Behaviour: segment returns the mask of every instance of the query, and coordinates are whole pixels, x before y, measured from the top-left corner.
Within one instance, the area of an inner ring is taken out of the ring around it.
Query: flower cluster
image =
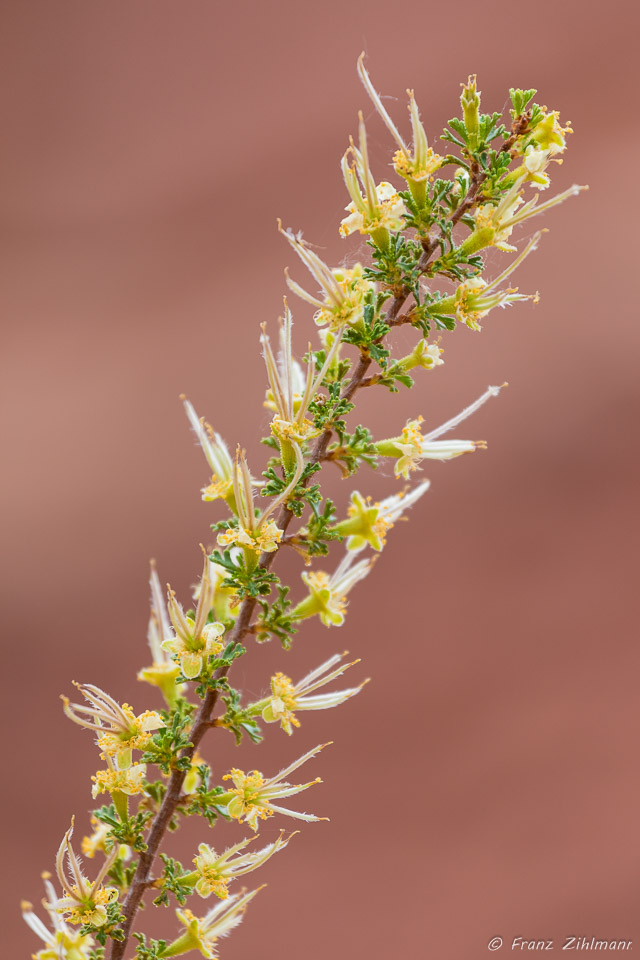
[[[287,287],[309,310],[303,353],[296,356],[292,312],[286,299],[276,341],[262,322],[259,343],[266,369],[264,406],[271,418],[262,441],[269,453],[261,471],[253,473],[240,444],[232,455],[223,439],[183,396],[186,417],[208,464],[201,493],[214,537],[204,553],[201,579],[184,607],[171,587],[164,591],[153,562],[150,576],[151,604],[147,635],[151,661],[137,675],[163,703],[138,712],[94,684],[76,684],[82,704],[62,697],[65,715],[93,733],[103,768],[91,776],[87,791],[105,802],[92,813],[90,833],[82,839],[82,853],[96,863],[95,880],[87,880],[66,830],[55,861],[61,896],[45,877],[47,925],[24,901],[23,918],[43,944],[36,960],[122,960],[135,935],[141,960],[161,960],[198,950],[206,958],[217,958],[219,941],[238,925],[257,891],[228,892],[236,878],[269,869],[268,861],[288,847],[294,833],[251,846],[259,830],[282,816],[313,823],[327,818],[290,808],[288,800],[320,782],[319,776],[298,784],[292,775],[328,745],[316,745],[271,777],[241,761],[226,772],[210,762],[208,743],[231,733],[237,744],[296,731],[305,712],[339,708],[343,716],[359,705],[347,705],[367,684],[345,653],[333,655],[295,681],[299,671],[280,662],[264,678],[259,694],[249,696],[237,686],[235,661],[249,654],[255,641],[276,640],[286,652],[310,619],[332,628],[344,625],[355,588],[372,572],[381,552],[391,551],[399,522],[419,523],[430,482],[422,473],[426,461],[447,461],[486,447],[486,441],[447,436],[503,389],[493,385],[442,425],[429,424],[413,403],[386,436],[356,420],[353,413],[363,390],[400,392],[444,365],[442,339],[457,330],[477,332],[495,309],[538,297],[511,286],[513,272],[537,249],[543,230],[525,238],[519,228],[584,189],[576,185],[543,200],[572,129],[556,113],[534,103],[535,90],[510,90],[511,117],[483,113],[475,76],[463,85],[460,108],[441,138],[454,153],[431,147],[414,92],[408,91],[410,138],[388,111],[360,56],[357,73],[392,142],[386,161],[389,179],[381,179],[362,114],[339,165],[347,192],[347,215],[333,227],[341,237],[368,237],[369,262],[327,263],[300,232],[278,226],[281,238],[310,274],[310,284],[301,284],[285,271]],[[222,819],[237,836],[229,846],[201,842],[184,865],[161,850],[167,830],[176,830],[185,816],[198,817],[207,831]],[[386,465],[391,489],[379,500],[368,493],[365,474],[342,507],[325,494],[322,469],[333,462],[344,477]],[[150,891],[159,906],[176,900],[179,929],[173,941],[155,940],[136,930],[139,906]],[[280,579],[275,561],[283,551],[305,567],[289,583]],[[413,337],[409,352],[401,356],[395,332],[401,325]],[[350,687],[331,686],[349,669],[356,678]],[[213,896],[221,901],[204,913],[199,900]],[[492,274],[495,257],[508,258]]]

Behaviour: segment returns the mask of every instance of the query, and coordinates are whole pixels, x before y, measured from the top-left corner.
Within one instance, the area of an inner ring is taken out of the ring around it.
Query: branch
[[[126,951],[135,917],[140,906],[143,894],[151,883],[150,877],[153,865],[166,831],[180,801],[182,788],[186,775],[186,771],[174,770],[171,775],[166,793],[151,826],[147,841],[147,848],[140,856],[134,876],[122,909],[125,919],[122,925],[124,940],[111,942],[110,960],[122,960]],[[208,691],[195,717],[193,726],[189,735],[192,746],[184,750],[180,757],[191,759],[207,730],[217,725],[211,718],[219,697],[218,689]],[[246,635],[252,632],[251,620],[257,603],[256,599],[248,597],[242,603],[237,620],[228,637],[229,642],[238,643]],[[348,383],[342,392],[341,398],[350,400],[363,384],[372,359],[367,353],[361,351],[358,363]],[[333,430],[327,428],[315,441],[308,459],[310,463],[323,463]],[[384,320],[390,325],[395,320],[408,296],[408,291],[393,299]],[[294,516],[284,503],[281,507],[276,518],[276,525],[285,533]],[[258,564],[266,571],[270,568],[278,552],[262,552]],[[230,667],[219,668],[215,675],[215,681],[227,677]]]
[[[152,868],[166,831],[179,805],[184,799],[182,788],[186,775],[186,771],[174,770],[170,777],[167,790],[152,823],[147,839],[147,849],[141,853],[130,888],[122,906],[124,940],[111,942],[110,960],[122,960],[127,948],[133,924],[145,890],[154,883]],[[217,725],[212,716],[219,698],[219,689],[210,689],[206,694],[195,716],[190,734],[191,746],[183,750],[181,758],[191,759],[208,729]],[[470,167],[471,183],[468,192],[447,222],[454,227],[477,203],[482,186],[488,177],[473,158]],[[357,364],[349,381],[341,393],[341,399],[351,400],[360,388],[369,386],[376,382],[377,376],[366,376],[373,361],[367,350],[361,350]],[[240,608],[238,617],[228,637],[230,643],[238,643],[248,634],[254,632],[256,626],[251,622],[257,603],[256,598],[246,597]],[[410,315],[400,315],[410,292],[405,286],[393,298],[385,316],[385,323],[391,328],[410,321]],[[333,430],[329,427],[315,440],[306,463],[321,464],[332,459],[327,453]],[[420,273],[426,273],[435,250],[446,231],[441,225],[436,235],[427,237],[423,242],[423,252],[418,265]],[[531,115],[526,113],[514,120],[511,136],[503,144],[502,150],[511,152],[519,136],[526,131]],[[285,534],[294,516],[285,503],[281,503],[275,523]],[[258,564],[265,570],[269,570],[278,551],[261,553]],[[220,680],[228,675],[230,667],[224,666],[217,671],[214,680]]]

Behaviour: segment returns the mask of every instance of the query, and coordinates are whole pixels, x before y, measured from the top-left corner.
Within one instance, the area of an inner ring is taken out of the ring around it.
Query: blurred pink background
[[[177,399],[183,390],[232,445],[241,440],[258,470],[268,415],[261,407],[265,378],[257,341],[258,323],[280,313],[284,266],[307,281],[275,227],[276,216],[319,245],[329,263],[357,256],[359,241],[342,241],[336,232],[346,198],[338,164],[361,107],[368,116],[374,165],[382,177],[392,146],[356,78],[356,57],[365,48],[374,81],[406,128],[404,88],[413,86],[432,140],[456,111],[461,80],[477,71],[486,109],[505,107],[509,86],[538,87],[539,100],[573,121],[575,133],[553,184],[589,183],[592,189],[546,217],[550,232],[517,276],[521,291],[540,291],[542,301],[491,314],[480,336],[462,328],[444,340],[446,365],[396,397],[369,391],[362,416],[383,437],[420,412],[434,426],[494,383],[511,384],[457,435],[488,440],[489,452],[426,468],[433,489],[391,536],[373,575],[352,597],[346,627],[339,633],[315,624],[301,633],[289,655],[273,643],[251,652],[234,673],[236,683],[257,696],[277,668],[295,676],[345,646],[364,662],[351,673],[373,678],[363,694],[335,712],[308,715],[293,739],[270,727],[263,750],[212,737],[202,750],[219,776],[231,764],[273,772],[316,743],[335,740],[308,771],[326,782],[301,798],[298,808],[330,817],[332,822],[303,825],[301,835],[252,882],[269,882],[238,931],[220,946],[221,957],[427,957],[464,960],[485,956],[490,939],[551,939],[559,950],[566,935],[640,941],[638,910],[638,701],[637,588],[630,572],[637,556],[637,345],[633,179],[638,148],[637,9],[630,3],[430,4],[337,3],[109,2],[25,0],[0,10],[2,64],[1,290],[4,482],[5,742],[4,943],[7,957],[27,957],[40,946],[18,917],[19,898],[41,899],[39,871],[52,868],[56,846],[75,811],[78,840],[86,830],[96,752],[89,735],[65,721],[58,698],[73,679],[98,683],[139,710],[157,703],[134,675],[146,662],[147,566],[150,555],[184,598],[200,567],[198,543],[222,512],[198,497],[208,474]],[[186,864],[209,832],[192,822],[172,846]],[[379,497],[397,488],[389,470],[357,477],[357,488]],[[292,302],[299,350],[314,329],[306,305]],[[331,488],[343,503],[347,487],[330,474]],[[238,830],[223,826],[214,840],[238,839]],[[270,822],[266,837],[291,822]]]

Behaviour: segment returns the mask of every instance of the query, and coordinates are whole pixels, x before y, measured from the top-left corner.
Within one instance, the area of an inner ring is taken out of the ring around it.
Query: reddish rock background
[[[464,329],[446,338],[446,363],[409,394],[367,396],[367,417],[382,436],[420,411],[433,424],[457,411],[491,383],[511,382],[461,434],[488,439],[489,452],[427,469],[433,487],[407,524],[398,524],[372,578],[354,595],[343,632],[308,627],[287,656],[271,643],[241,663],[236,678],[257,695],[273,668],[296,674],[347,645],[373,681],[359,698],[331,713],[310,715],[291,741],[272,728],[262,751],[213,739],[203,750],[219,773],[231,763],[274,770],[319,741],[336,741],[313,765],[325,781],[299,804],[332,820],[308,826],[256,882],[269,881],[240,930],[221,946],[221,957],[422,957],[464,960],[485,956],[490,938],[556,939],[557,951],[567,935],[640,941],[638,910],[638,673],[636,560],[638,347],[634,254],[638,117],[636,63],[637,13],[631,3],[430,4],[325,3],[108,2],[25,0],[2,7],[1,313],[3,317],[5,720],[4,951],[26,958],[38,945],[17,914],[19,898],[40,899],[39,871],[49,868],[72,811],[86,828],[96,753],[89,736],[64,720],[58,699],[73,679],[96,682],[140,709],[151,704],[134,673],[146,660],[148,557],[183,594],[200,566],[198,546],[218,512],[198,499],[207,475],[177,400],[184,390],[232,444],[241,439],[256,464],[268,415],[260,407],[265,380],[257,343],[257,322],[278,316],[290,252],[274,231],[277,216],[323,247],[329,261],[356,254],[336,230],[346,198],[337,164],[361,107],[372,114],[355,73],[356,56],[365,48],[373,77],[404,123],[404,89],[412,85],[433,139],[456,109],[460,81],[477,71],[487,109],[505,106],[509,86],[537,86],[542,101],[572,120],[576,131],[554,184],[589,183],[592,190],[548,215],[549,234],[518,275],[521,290],[540,290],[541,303],[493,313],[480,336]],[[381,173],[391,146],[383,127],[371,117],[372,154]],[[380,495],[395,488],[388,475],[357,478],[360,490]],[[186,862],[204,835],[192,824],[176,845]],[[304,347],[311,314],[295,302],[297,344]]]

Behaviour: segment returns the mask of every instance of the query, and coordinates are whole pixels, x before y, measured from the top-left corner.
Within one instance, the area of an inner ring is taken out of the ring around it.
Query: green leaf
[[[259,566],[249,571],[242,554],[233,560],[229,550],[224,551],[214,550],[210,557],[212,561],[222,566],[227,574],[221,586],[233,588],[241,600],[247,597],[255,598],[259,596],[268,595],[271,590],[271,585],[278,580],[277,576]]]
[[[263,610],[258,622],[256,638],[260,643],[273,636],[280,640],[285,650],[290,648],[293,636],[297,631],[297,624],[288,613],[292,605],[288,597],[290,587],[279,584],[277,588],[277,598],[270,603],[262,599],[257,600]],[[305,537],[305,549],[309,548]]]
[[[147,847],[144,837],[145,829],[152,816],[151,810],[140,810],[134,815],[130,815],[126,822],[122,823],[119,819],[114,804],[95,809],[93,813],[96,818],[110,827],[108,837],[119,844],[125,844],[142,853]]]
[[[187,770],[190,764],[189,760],[180,757],[180,753],[186,748],[191,746],[188,734],[191,723],[191,718],[193,711],[193,706],[183,699],[179,699],[172,713],[163,710],[162,715],[165,725],[153,734],[151,741],[142,755],[141,762],[156,765],[166,774],[170,774],[173,769]]]
[[[194,891],[192,884],[185,884],[182,878],[191,871],[186,871],[180,862],[162,853],[160,854],[164,867],[161,879],[162,885],[160,894],[152,902],[157,906],[169,906],[169,893],[172,893],[178,903],[184,905],[188,896],[192,895]]]
[[[361,465],[365,463],[375,470],[377,466],[377,454],[370,431],[362,425],[358,425],[353,433],[349,433],[344,430],[337,431],[338,442],[329,446],[328,455],[343,468],[344,475],[349,476],[355,474]]]
[[[217,799],[226,792],[222,786],[210,788],[209,783],[211,772],[208,765],[204,764],[197,767],[201,781],[196,790],[187,797],[179,809],[187,816],[203,816],[211,827],[219,816],[227,820],[231,819],[226,811],[226,804],[220,804]]]
[[[237,746],[241,743],[244,735],[248,735],[252,742],[258,743],[263,739],[260,728],[254,716],[241,708],[241,695],[239,691],[229,686],[227,695],[222,698],[227,709],[219,724],[234,734]]]
[[[538,91],[534,88],[524,90],[517,88],[511,88],[509,93],[513,108],[510,112],[514,119],[524,114],[530,102]]]
[[[137,960],[162,960],[162,954],[167,945],[167,941],[161,940],[147,939],[144,933],[134,933],[133,937],[138,940],[139,945],[136,950],[136,956]]]
[[[319,484],[309,486],[308,481],[314,474],[320,470],[320,463],[307,463],[298,483],[287,499],[287,507],[296,517],[300,517],[304,511],[306,505],[312,505],[319,502],[321,497]],[[263,496],[279,496],[284,491],[291,481],[291,475],[280,476],[273,466],[269,466],[262,474],[267,481],[261,491]]]

